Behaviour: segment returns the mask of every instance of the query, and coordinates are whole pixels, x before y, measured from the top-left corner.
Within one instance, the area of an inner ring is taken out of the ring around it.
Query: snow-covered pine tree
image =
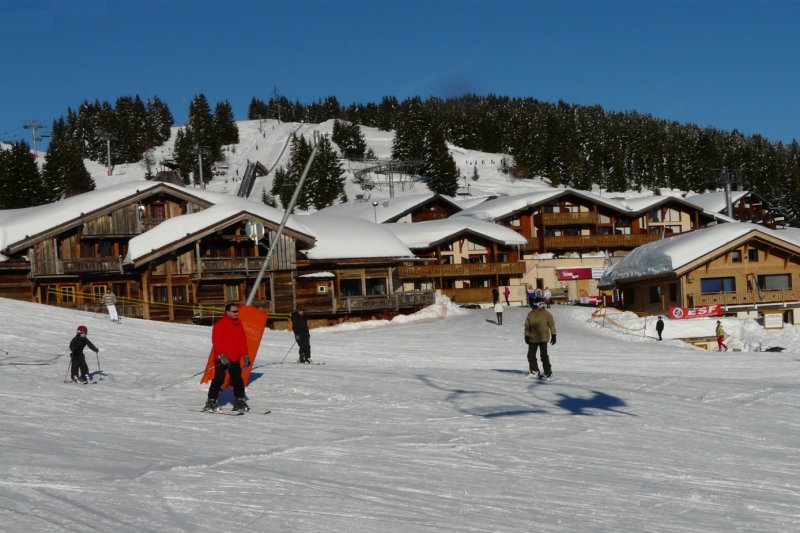
[[[423,174],[428,177],[428,187],[434,192],[452,196],[456,194],[460,175],[458,168],[447,147],[443,130],[440,125],[436,124],[431,126],[425,141],[425,150]]]
[[[234,120],[234,116],[232,108],[228,101],[221,101],[216,104],[214,116],[214,120],[217,130],[217,138],[222,145],[237,144],[239,141],[239,133],[238,128]]]

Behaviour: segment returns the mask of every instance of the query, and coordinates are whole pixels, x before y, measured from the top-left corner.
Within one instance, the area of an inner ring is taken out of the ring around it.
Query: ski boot
[[[218,412],[220,407],[216,399],[207,399],[205,406],[204,405],[203,411],[214,412]]]
[[[244,412],[248,412],[251,410],[250,409],[244,398],[237,398],[234,403],[233,410],[234,411]]]
[[[530,372],[525,376],[530,379],[535,379],[540,377],[542,375],[538,372],[540,371],[532,371],[534,372]]]

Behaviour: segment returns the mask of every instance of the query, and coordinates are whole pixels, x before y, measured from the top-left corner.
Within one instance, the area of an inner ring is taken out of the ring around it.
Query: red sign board
[[[592,267],[576,267],[574,268],[556,268],[557,280],[577,280],[592,279]]]
[[[681,319],[700,318],[716,316],[721,316],[721,307],[718,303],[713,305],[690,308],[682,307],[670,307],[670,317],[673,319]]]

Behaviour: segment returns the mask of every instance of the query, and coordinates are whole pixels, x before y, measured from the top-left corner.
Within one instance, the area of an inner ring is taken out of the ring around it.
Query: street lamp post
[[[377,223],[377,206],[379,205],[377,201],[373,201],[372,206],[373,206],[374,214],[374,219],[376,225]]]

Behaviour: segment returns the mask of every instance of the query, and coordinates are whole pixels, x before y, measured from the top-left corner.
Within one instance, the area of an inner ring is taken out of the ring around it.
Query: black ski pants
[[[299,350],[299,360],[302,362],[306,362],[310,361],[311,353],[310,341],[310,337],[299,336],[297,339],[297,342]]]
[[[245,387],[242,379],[240,361],[232,361],[227,369],[220,361],[216,361],[214,377],[209,388],[208,395],[208,399],[217,399],[223,383],[225,379],[226,373],[230,375],[230,381],[234,390],[234,398],[241,399],[245,397]]]
[[[74,378],[78,377],[80,371],[81,380],[88,379],[89,371],[88,366],[86,362],[85,356],[83,352],[76,353],[70,353],[71,361],[71,377]]]
[[[529,343],[528,345],[527,360],[528,358],[530,372],[538,372],[538,364],[536,356],[538,350],[540,354],[544,374],[551,374],[551,367],[548,354],[548,342],[542,342],[540,343]]]

